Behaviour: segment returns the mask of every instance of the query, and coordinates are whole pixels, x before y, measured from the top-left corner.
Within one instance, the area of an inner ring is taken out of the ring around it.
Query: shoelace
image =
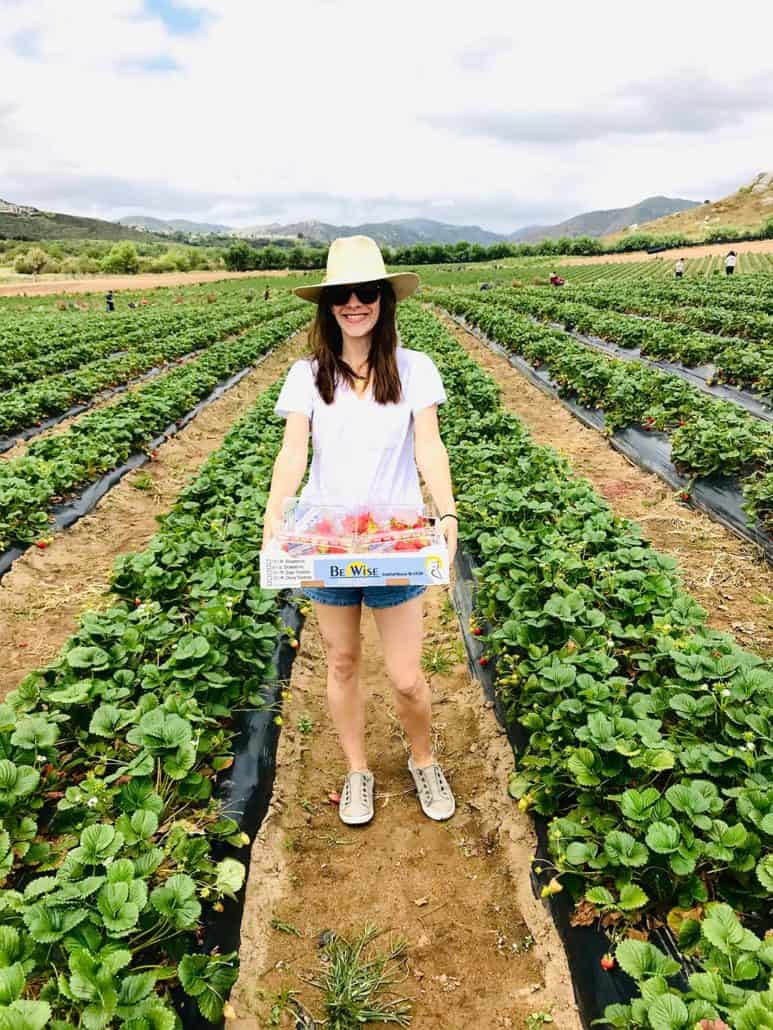
[[[367,777],[363,775],[360,776],[361,792],[361,799],[363,806],[367,807],[369,802],[368,793]],[[345,781],[343,802],[346,807],[351,803],[351,776],[348,776]]]
[[[429,767],[435,775],[435,785],[442,797],[448,797],[448,791],[444,779],[438,765],[435,764]],[[417,768],[421,779],[426,801],[430,803],[434,800],[431,786],[428,779],[426,770],[421,768]]]

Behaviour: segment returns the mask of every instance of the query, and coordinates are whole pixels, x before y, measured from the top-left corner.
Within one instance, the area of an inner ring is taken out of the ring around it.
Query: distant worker
[[[549,281],[551,286],[559,287],[565,285],[565,279],[560,276],[554,271],[550,274]]]
[[[685,264],[684,259],[680,257],[676,262],[674,270],[675,278],[680,279],[683,277],[684,272],[685,268]]]
[[[107,313],[115,311],[115,308],[113,294],[113,290],[108,290],[105,296],[106,306]]]
[[[270,291],[268,286],[266,286],[264,294],[264,301],[269,301]]]
[[[725,269],[726,275],[733,275],[737,261],[737,256],[734,250],[730,250],[725,259]]]

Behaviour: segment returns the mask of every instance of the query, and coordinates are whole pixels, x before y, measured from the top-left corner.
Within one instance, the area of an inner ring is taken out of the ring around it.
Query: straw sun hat
[[[321,283],[294,288],[293,292],[304,300],[318,303],[325,286],[353,284],[389,279],[398,301],[410,296],[419,286],[419,275],[409,272],[387,274],[381,252],[375,240],[363,235],[337,238],[331,243],[328,254],[325,279]]]

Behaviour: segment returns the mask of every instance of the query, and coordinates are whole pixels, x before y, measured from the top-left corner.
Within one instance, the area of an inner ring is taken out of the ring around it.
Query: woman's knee
[[[397,672],[393,672],[390,677],[395,694],[402,699],[410,701],[417,700],[423,693],[425,686],[421,671],[416,669]]]
[[[331,647],[327,651],[328,668],[334,680],[341,684],[348,684],[355,680],[358,672],[360,659],[359,650],[351,648]]]

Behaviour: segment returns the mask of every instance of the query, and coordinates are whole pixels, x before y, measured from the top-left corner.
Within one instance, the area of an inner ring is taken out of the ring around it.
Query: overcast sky
[[[637,6],[608,1],[523,3],[512,0],[393,0],[382,4],[344,0],[204,0],[194,6],[161,0],[0,0],[0,197],[52,210],[109,218],[141,213],[245,225],[312,218],[342,224],[420,216],[507,232],[527,224],[553,222],[585,210],[625,206],[655,193],[701,200],[723,196],[773,165],[773,3],[757,0],[734,6],[655,0]]]

